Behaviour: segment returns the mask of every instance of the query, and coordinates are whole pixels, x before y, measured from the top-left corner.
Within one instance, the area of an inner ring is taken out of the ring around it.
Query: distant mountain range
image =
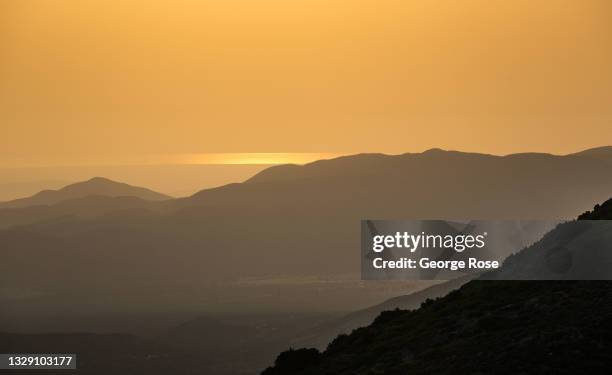
[[[122,185],[125,190],[116,189],[101,197],[101,191],[76,187],[61,189],[66,200],[41,207],[0,208],[0,242],[7,257],[0,265],[0,283],[14,295],[29,294],[73,296],[65,302],[79,304],[75,296],[114,293],[119,289],[129,304],[134,296],[141,297],[144,284],[151,290],[164,290],[174,306],[195,301],[192,294],[218,295],[217,289],[229,294],[236,280],[251,277],[264,278],[282,275],[286,279],[313,275],[325,277],[352,274],[357,282],[359,267],[359,221],[365,218],[406,219],[501,219],[568,218],[609,196],[612,191],[612,148],[607,147],[564,156],[531,153],[499,156],[433,149],[422,153],[398,155],[364,154],[319,161],[302,166],[291,165],[271,167],[242,183],[204,190],[188,198],[162,200],[166,196]],[[334,298],[322,303],[320,293],[299,298],[294,289],[287,288],[287,298],[314,309],[325,309]],[[362,292],[348,303],[337,302],[348,309],[378,302],[374,297],[368,301]],[[94,179],[84,186],[117,186],[105,180]],[[159,309],[166,305],[159,295],[149,298]],[[22,266],[29,259],[37,259],[43,268]],[[176,301],[174,293],[185,296]],[[82,191],[76,195],[65,192]],[[245,300],[244,308],[252,305]]]
[[[0,229],[13,226],[47,222],[57,220],[64,222],[73,219],[89,219],[106,215],[113,212],[120,213],[136,210],[150,210],[173,198],[142,187],[137,187],[100,177],[96,177],[89,180],[68,185],[58,190],[44,190],[32,196],[6,202],[0,202]]]
[[[535,373],[573,374],[577,373],[606,374],[612,361],[612,325],[609,318],[612,314],[612,281],[514,281],[474,280],[442,298],[427,301],[417,310],[394,310],[381,313],[372,324],[354,331],[348,335],[340,335],[322,353],[315,349],[291,349],[278,355],[274,365],[264,371],[261,375],[354,374],[448,374],[451,368],[453,373],[489,373],[500,374]],[[512,272],[518,270],[517,263],[521,263],[524,270],[540,263],[532,258],[536,253],[545,257],[544,247],[554,239],[580,238],[583,234],[582,224],[578,222],[578,230],[569,233],[565,224],[559,226],[537,245],[523,250],[497,273]],[[580,220],[612,220],[612,199],[580,216]],[[593,258],[591,263],[578,263],[573,266],[584,268],[585,276],[598,260]],[[605,252],[611,252],[604,241]],[[586,249],[589,256],[594,254]]]
[[[171,197],[145,188],[132,186],[124,183],[117,182],[101,177],[95,177],[89,180],[68,185],[58,190],[44,190],[32,196],[5,202],[0,202],[0,208],[20,208],[41,205],[53,205],[63,201],[84,198],[90,196],[123,197],[132,197],[154,201],[171,199]]]

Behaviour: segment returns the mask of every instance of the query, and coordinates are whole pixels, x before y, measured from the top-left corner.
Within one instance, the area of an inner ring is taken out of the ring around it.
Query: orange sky
[[[526,150],[565,153],[612,142],[612,2],[606,0],[478,1],[356,0],[103,0],[4,0],[0,2],[0,160],[6,165],[72,165],[101,159],[108,164],[127,164],[161,154],[167,161],[180,163],[185,154],[228,153],[306,153],[405,152],[437,147],[502,154]]]

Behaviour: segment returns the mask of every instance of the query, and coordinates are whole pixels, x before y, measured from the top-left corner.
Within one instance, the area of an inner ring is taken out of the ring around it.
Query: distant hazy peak
[[[14,208],[38,205],[50,205],[58,203],[62,201],[80,198],[93,195],[115,197],[134,197],[146,200],[152,200],[156,201],[161,200],[172,199],[168,196],[148,189],[114,181],[103,177],[94,177],[88,180],[71,184],[57,190],[44,190],[29,197],[13,200],[8,202],[0,203],[0,208]]]
[[[431,148],[427,150],[426,150],[423,152],[424,154],[427,153],[444,152],[446,152],[448,151],[440,148]]]
[[[94,182],[99,182],[112,183],[116,184],[119,183],[104,177],[100,177],[96,176],[97,177],[92,177],[92,178],[86,181],[85,181],[81,183]]]
[[[98,189],[102,188],[119,189],[145,189],[138,187],[132,186],[125,183],[117,182],[104,177],[94,177],[88,180],[74,183],[66,186],[56,191],[76,190],[81,189]]]

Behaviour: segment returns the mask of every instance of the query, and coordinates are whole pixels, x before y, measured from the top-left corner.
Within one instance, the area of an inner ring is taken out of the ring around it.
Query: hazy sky
[[[503,154],[529,150],[565,153],[612,142],[612,2],[608,0],[493,1],[327,0],[141,0],[0,0],[0,158],[5,165],[61,165],[97,161],[124,165],[145,159],[181,162],[186,154],[213,153],[334,153],[375,152],[399,153],[436,147]]]

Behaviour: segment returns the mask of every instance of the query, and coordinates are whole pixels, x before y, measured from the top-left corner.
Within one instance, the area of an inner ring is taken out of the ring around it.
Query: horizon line
[[[466,151],[449,148],[433,147],[416,152],[412,151],[397,153],[391,153],[370,151],[358,152],[264,152],[200,153],[187,153],[127,156],[125,162],[103,160],[104,158],[98,157],[79,163],[57,160],[53,161],[41,162],[30,161],[28,162],[0,163],[0,169],[74,168],[95,167],[177,166],[269,166],[287,164],[295,164],[302,165],[320,160],[331,159],[339,157],[363,154],[379,154],[393,156],[408,154],[418,154],[433,150],[440,150],[450,152],[473,153],[500,156],[535,153],[562,156],[572,155],[591,150],[612,148],[609,144],[581,149],[570,153],[559,154],[541,151],[523,151],[504,154],[496,154],[479,151]]]

